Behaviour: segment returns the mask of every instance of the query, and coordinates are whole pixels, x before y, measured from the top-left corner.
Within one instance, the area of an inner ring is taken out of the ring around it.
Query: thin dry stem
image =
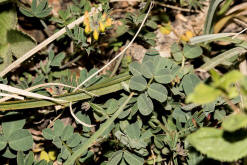
[[[0,90],[6,91],[12,93],[25,96],[39,99],[43,99],[57,102],[67,102],[67,101],[60,99],[58,99],[42,95],[35,93],[29,92],[22,89],[21,89],[7,85],[3,84],[0,84]]]
[[[70,86],[65,84],[59,83],[45,83],[43,84],[39,84],[35,86],[25,89],[25,91],[31,91],[38,88],[41,88],[49,86],[59,86],[66,87],[74,89],[77,87]],[[21,97],[17,95],[11,95],[7,96],[7,94],[5,98],[4,96],[4,98],[0,99],[0,103],[3,102],[4,102],[12,98]],[[96,96],[98,96],[90,92],[85,91],[84,89],[79,89],[81,90],[89,94],[89,95]]]

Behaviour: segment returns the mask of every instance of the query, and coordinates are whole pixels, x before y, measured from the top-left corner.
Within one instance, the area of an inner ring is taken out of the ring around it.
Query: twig
[[[26,53],[21,57],[19,58],[7,67],[0,73],[0,77],[2,77],[6,75],[9,72],[15,68],[27,59],[29,58],[36,53],[46,46],[52,42],[56,39],[63,35],[65,32],[66,34],[66,29],[65,27],[63,28],[48,38],[32,49]],[[84,16],[81,16],[76,20],[71,23],[66,27],[69,29],[71,29],[83,22],[84,18]]]
[[[245,23],[245,22],[238,18],[234,18],[233,21],[242,26],[245,28],[247,27],[247,23]]]
[[[62,69],[63,69],[75,62],[82,58],[82,56],[78,55],[80,56],[78,56],[72,60],[68,62],[59,68]]]
[[[176,6],[169,5],[164,3],[155,2],[153,3],[164,7],[169,8],[180,11],[187,12],[199,13],[199,11],[195,10],[194,10],[183,8]]]
[[[149,8],[149,9],[144,18],[138,30],[128,45],[117,55],[110,61],[104,66],[96,72],[90,76],[75,88],[73,91],[74,93],[77,90],[87,82],[99,73],[106,68],[125,52],[132,44],[138,35],[142,28],[151,10],[153,6],[153,2],[151,2]],[[77,122],[87,127],[90,127],[95,125],[89,125],[79,120],[74,113],[72,107],[72,102],[70,102],[70,112],[71,114]]]

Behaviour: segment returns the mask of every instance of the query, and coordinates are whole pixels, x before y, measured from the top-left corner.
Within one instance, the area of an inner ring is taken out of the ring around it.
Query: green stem
[[[113,70],[110,76],[111,77],[113,77],[117,71],[120,65],[124,55],[124,52],[119,58],[116,64],[115,65]]]
[[[85,88],[85,91],[92,93],[97,96],[100,96],[112,93],[123,89],[121,82],[128,82],[131,76],[127,73],[125,73],[106,80],[105,81],[91,86],[87,88]],[[11,101],[0,103],[0,111],[15,110],[44,107],[44,106],[59,105],[58,103],[46,100],[28,99],[29,100],[15,101]],[[88,94],[82,91],[78,92],[77,92],[55,97],[56,98],[70,102],[75,102],[81,100],[85,100],[90,98],[92,97]],[[64,106],[68,106],[70,104],[65,102]]]
[[[154,79],[154,77],[152,77],[149,81],[147,85],[147,87],[148,89]]]
[[[85,142],[83,146],[72,154],[72,156],[70,156],[64,164],[65,165],[72,165],[75,161],[78,158],[85,152],[87,151],[89,147],[91,147],[94,143],[109,127],[120,114],[124,109],[125,107],[128,103],[134,94],[133,91],[126,100],[114,114],[111,118],[110,118],[103,124],[101,126],[89,139]]]

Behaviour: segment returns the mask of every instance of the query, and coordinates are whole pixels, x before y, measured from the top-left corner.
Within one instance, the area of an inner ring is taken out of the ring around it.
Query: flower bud
[[[89,24],[89,18],[87,18],[85,17],[83,21],[83,24],[86,26],[90,25]]]
[[[85,33],[88,34],[92,31],[91,30],[90,25],[86,25],[85,29]]]
[[[99,34],[97,30],[95,29],[94,28],[93,36],[95,40],[98,40],[99,36]]]
[[[84,16],[86,18],[90,17],[89,16],[89,15],[88,11],[85,11]]]
[[[112,24],[112,19],[111,18],[107,18],[105,23],[105,27],[110,27]]]
[[[103,22],[106,18],[106,13],[103,13],[103,14],[101,18],[101,19]]]
[[[99,29],[102,33],[103,32],[105,31],[105,27],[102,22],[99,22]]]

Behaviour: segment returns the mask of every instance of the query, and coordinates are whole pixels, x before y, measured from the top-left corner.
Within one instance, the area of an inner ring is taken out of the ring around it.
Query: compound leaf
[[[53,66],[59,66],[57,67],[61,66],[61,64],[63,60],[65,57],[65,53],[59,53],[59,54],[55,56],[55,57],[52,61],[50,65]]]
[[[54,131],[51,130],[51,128],[47,128],[43,130],[42,133],[44,138],[48,140],[52,140],[55,136]]]
[[[31,133],[24,129],[20,129],[16,131],[11,134],[8,139],[9,145],[11,148],[17,151],[25,151],[31,149],[33,144],[33,141]]]
[[[4,136],[8,139],[8,138],[11,134],[17,130],[22,129],[25,124],[25,119],[20,119],[22,120],[4,121],[2,123],[2,128]]]

